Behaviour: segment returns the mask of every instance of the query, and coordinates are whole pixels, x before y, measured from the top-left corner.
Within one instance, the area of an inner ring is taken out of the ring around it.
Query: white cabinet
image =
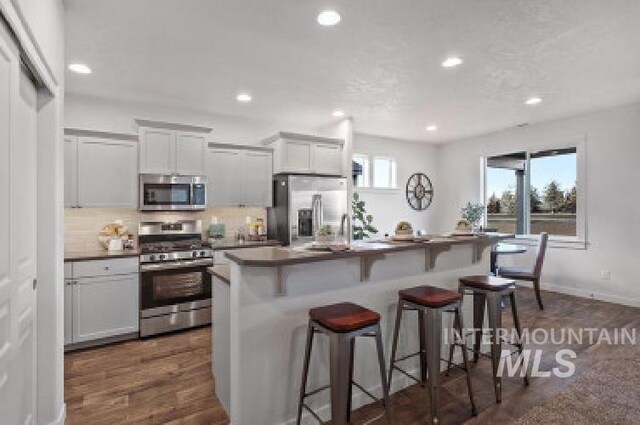
[[[67,135],[64,139],[65,173],[64,196],[64,204],[66,208],[89,207],[112,208],[137,208],[137,179],[138,173],[137,142],[129,140],[120,140],[101,137],[77,136]]]
[[[152,128],[142,128],[140,131],[139,145],[140,167],[140,173],[159,174],[173,174],[175,167],[175,131]]]
[[[186,129],[191,127],[167,124],[168,128],[157,127],[163,123],[153,123],[153,127],[140,126],[139,130],[140,156],[140,173],[148,174],[183,175],[203,175],[205,166],[204,160],[209,129],[202,129],[202,131],[191,131]]]
[[[341,156],[342,152],[342,146],[335,144],[324,144],[318,143],[313,145],[313,171],[318,174],[337,175],[342,175],[342,160]]]
[[[281,132],[263,141],[263,145],[272,145],[274,150],[273,172],[277,174],[284,173],[295,173],[343,176],[344,172],[342,165],[343,140],[323,137]]]
[[[139,290],[138,257],[125,258],[65,263],[64,320],[64,345],[83,343],[95,340],[138,332],[139,328]]]
[[[64,208],[75,207],[78,205],[77,198],[77,138],[74,136],[65,136],[64,139]]]
[[[210,205],[218,207],[231,206],[254,206],[263,207],[272,205],[272,152],[262,149],[253,149],[241,147],[235,148],[225,145],[221,147],[212,146],[208,149],[206,161],[206,172],[209,190],[208,197]]]
[[[78,205],[82,207],[104,207],[137,208],[137,146],[136,142],[80,137],[78,141],[77,152],[77,197]]]
[[[138,331],[139,316],[138,311],[138,275],[126,275],[124,276],[115,276],[77,279],[73,287],[73,342],[77,343],[119,335]]]

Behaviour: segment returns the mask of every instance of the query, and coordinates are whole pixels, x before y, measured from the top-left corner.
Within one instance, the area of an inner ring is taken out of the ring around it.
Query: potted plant
[[[401,221],[396,225],[395,232],[396,237],[407,238],[409,238],[413,236],[413,229],[410,223],[405,221]]]
[[[470,223],[473,232],[476,232],[479,228],[483,217],[485,212],[485,206],[480,203],[474,203],[468,202],[466,206],[461,209],[461,214],[463,219]]]
[[[316,233],[315,241],[319,244],[328,244],[334,241],[335,237],[332,227],[329,225],[324,225],[320,227]]]
[[[354,191],[352,201],[353,236],[353,240],[362,240],[366,238],[370,238],[370,234],[375,234],[379,231],[372,225],[373,219],[372,215],[368,214],[365,208],[365,203],[360,197],[358,193]]]

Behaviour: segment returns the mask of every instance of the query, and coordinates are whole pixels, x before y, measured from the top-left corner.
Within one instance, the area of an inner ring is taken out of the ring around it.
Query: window
[[[396,189],[397,167],[395,159],[389,157],[375,156],[371,161],[369,156],[362,154],[354,154],[352,158],[352,175],[354,187],[365,188]]]
[[[537,234],[544,232],[558,236],[575,237],[579,236],[578,223],[578,159],[576,147],[530,152],[519,152],[486,158],[485,181],[485,200],[487,208],[487,228],[502,232],[523,235]]]
[[[375,157],[373,161],[373,187],[378,188],[396,188],[396,162],[394,159],[385,157]]]
[[[353,183],[354,187],[369,187],[369,160],[368,156],[359,154],[354,154],[352,162],[352,169]]]

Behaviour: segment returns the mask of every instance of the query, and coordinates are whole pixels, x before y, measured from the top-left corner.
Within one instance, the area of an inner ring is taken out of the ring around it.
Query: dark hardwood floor
[[[67,405],[67,424],[110,424],[228,424],[228,418],[215,397],[210,370],[210,327],[146,340],[126,342],[100,348],[71,353],[65,356],[65,398]],[[490,361],[485,358],[472,367],[472,376],[479,416],[471,418],[464,377],[458,373],[446,378],[441,395],[441,424],[482,424],[511,423],[532,408],[550,399],[599,361],[606,360],[607,356],[616,347],[586,344],[566,346],[578,353],[576,374],[570,378],[532,378],[530,386],[524,387],[520,378],[505,378],[503,384],[503,402],[496,405],[491,381]],[[523,326],[529,328],[605,328],[609,329],[625,327],[640,328],[640,309],[617,305],[552,293],[543,293],[546,311],[539,311],[532,290],[520,289],[520,315]],[[415,385],[393,395],[389,416],[381,417],[381,408],[377,405],[369,405],[353,413],[353,422],[358,425],[371,424],[415,425],[427,423],[429,416],[428,400],[425,388]],[[549,370],[556,365],[555,354],[560,347],[549,344],[529,347],[543,349],[540,370]],[[505,309],[504,318],[505,328],[511,325],[510,310]]]

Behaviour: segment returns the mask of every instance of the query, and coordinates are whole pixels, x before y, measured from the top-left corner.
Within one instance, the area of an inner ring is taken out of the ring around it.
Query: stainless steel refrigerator
[[[312,242],[318,229],[325,225],[330,225],[334,233],[344,240],[350,240],[350,223],[349,208],[346,178],[288,174],[274,175],[273,186],[273,207],[268,210],[268,238],[280,240],[284,245],[299,245]]]

